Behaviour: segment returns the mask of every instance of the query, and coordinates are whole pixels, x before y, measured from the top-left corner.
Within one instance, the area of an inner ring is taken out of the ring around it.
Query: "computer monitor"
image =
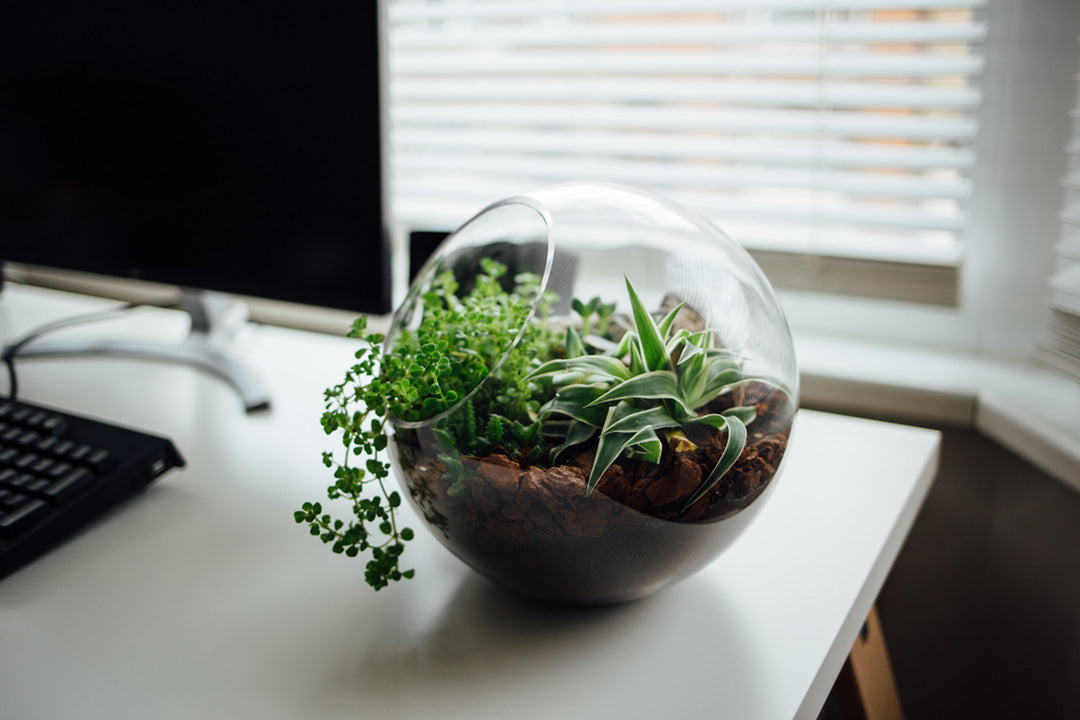
[[[13,0],[0,4],[0,260],[88,272],[369,313],[388,312],[391,297],[380,96],[380,2],[348,0],[249,3],[227,0],[204,4],[171,0]]]

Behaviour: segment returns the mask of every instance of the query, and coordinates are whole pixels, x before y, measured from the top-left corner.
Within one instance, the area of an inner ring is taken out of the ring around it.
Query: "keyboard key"
[[[52,436],[61,436],[67,432],[68,424],[62,417],[54,415],[50,415],[46,420],[41,423],[39,430],[42,432]]]
[[[40,437],[36,432],[28,430],[22,433],[14,439],[13,444],[16,446],[25,448],[34,445]]]
[[[17,536],[49,513],[49,506],[41,500],[32,500],[9,512],[0,512],[0,537],[8,540]]]
[[[22,454],[12,462],[12,466],[22,470],[26,470],[39,459],[39,456],[33,453],[26,453]]]
[[[51,486],[50,480],[26,474],[19,477],[25,478],[21,487],[27,491],[36,494],[44,494],[45,490]]]
[[[43,411],[37,411],[31,413],[26,419],[24,423],[27,426],[33,428],[39,427],[48,417],[47,413]]]
[[[47,482],[42,478],[38,478],[27,473],[19,473],[5,484],[9,487],[23,492],[27,492],[31,486],[37,483],[41,483],[43,488]]]
[[[12,491],[8,489],[0,489],[0,510],[12,510],[27,500],[26,496]]]
[[[40,438],[35,444],[33,449],[39,453],[51,453],[53,449],[58,443],[59,441],[57,437],[52,435],[47,435]]]
[[[50,479],[55,480],[60,478],[73,468],[70,464],[63,462],[55,462],[51,467],[46,470],[44,474]]]
[[[105,449],[97,449],[87,456],[85,463],[94,473],[99,475],[112,469],[115,464],[111,455]]]
[[[71,471],[61,478],[50,484],[45,488],[42,494],[45,499],[57,504],[63,504],[79,493],[84,488],[93,482],[94,477],[90,471],[84,468],[78,468]]]
[[[82,443],[75,445],[64,454],[69,461],[82,462],[93,450],[89,445]]]

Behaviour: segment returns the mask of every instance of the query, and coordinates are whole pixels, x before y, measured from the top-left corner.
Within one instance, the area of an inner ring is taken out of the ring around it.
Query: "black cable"
[[[169,309],[178,307],[177,303],[162,304],[130,302],[117,307],[62,319],[45,324],[32,331],[13,343],[4,348],[0,357],[6,365],[8,372],[9,384],[8,399],[12,400],[16,399],[18,388],[17,377],[14,360],[23,347],[44,335],[67,327],[107,319],[114,315],[140,307],[153,307]]]

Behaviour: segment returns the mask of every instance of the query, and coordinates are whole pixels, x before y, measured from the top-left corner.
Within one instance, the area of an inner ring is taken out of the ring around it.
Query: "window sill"
[[[851,413],[886,415],[909,422],[973,427],[1080,493],[1080,383],[1031,363],[1000,361],[962,353],[832,337],[820,334],[796,333],[795,342],[801,373],[801,404],[809,407]]]

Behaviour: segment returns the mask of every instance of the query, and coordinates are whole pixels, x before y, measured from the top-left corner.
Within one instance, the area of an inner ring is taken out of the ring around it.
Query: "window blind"
[[[964,242],[980,93],[976,81],[984,63],[978,49],[986,31],[979,15],[980,0],[546,0],[388,0],[391,188],[396,219],[411,229],[452,229],[490,202],[549,183],[578,179],[622,182],[655,190],[707,217],[752,251],[776,285],[954,305]]]
[[[1061,223],[1060,238],[1055,247],[1055,270],[1048,280],[1048,300],[1050,315],[1046,330],[1036,350],[1037,357],[1050,364],[1080,378],[1080,91],[1077,92],[1077,106],[1070,112],[1073,122],[1073,137],[1066,149],[1068,160],[1068,173],[1062,180],[1064,195],[1063,208],[1059,216]],[[1080,72],[1075,77],[1080,84]]]

